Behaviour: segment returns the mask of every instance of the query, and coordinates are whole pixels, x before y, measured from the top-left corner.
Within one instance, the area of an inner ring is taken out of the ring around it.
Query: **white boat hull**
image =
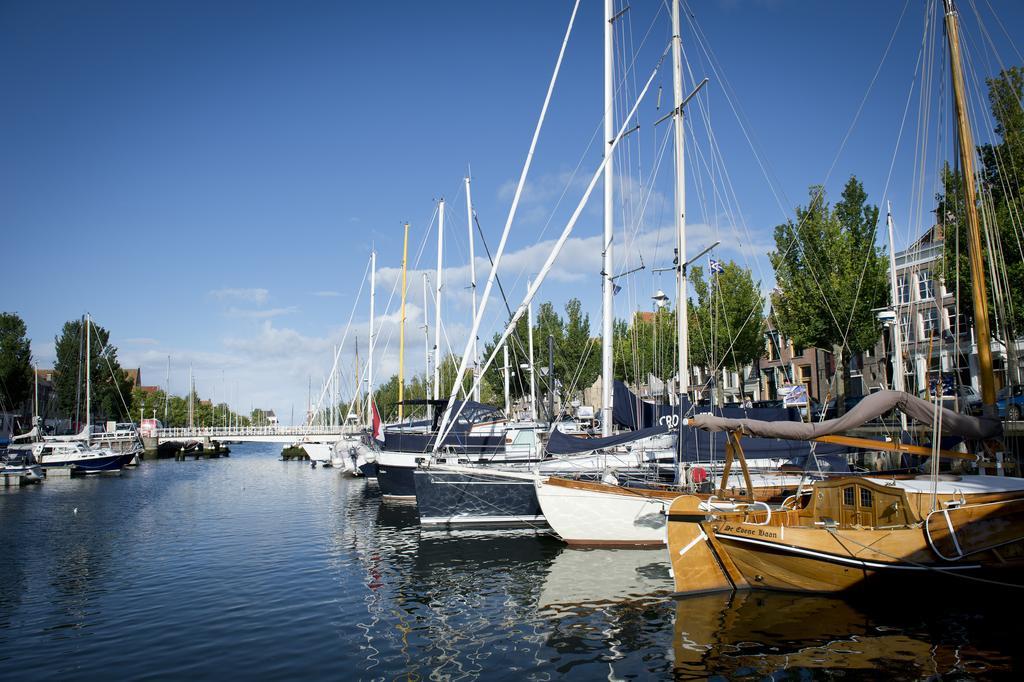
[[[658,546],[665,544],[667,511],[672,500],[651,498],[631,493],[615,494],[551,485],[539,479],[536,483],[537,496],[545,518],[553,530],[569,545],[602,546]]]

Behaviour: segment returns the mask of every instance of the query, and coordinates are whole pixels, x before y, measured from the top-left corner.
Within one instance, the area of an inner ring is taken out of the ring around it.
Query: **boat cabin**
[[[878,528],[904,526],[917,523],[921,520],[907,498],[907,493],[902,488],[860,478],[843,477],[831,480],[816,482],[809,500],[799,515],[802,525],[827,524],[834,522],[843,528],[856,526]]]

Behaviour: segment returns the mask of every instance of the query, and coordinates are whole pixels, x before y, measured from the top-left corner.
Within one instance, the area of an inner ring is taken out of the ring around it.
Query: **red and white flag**
[[[372,413],[372,436],[378,441],[382,443],[385,441],[383,426],[375,401],[371,401]]]

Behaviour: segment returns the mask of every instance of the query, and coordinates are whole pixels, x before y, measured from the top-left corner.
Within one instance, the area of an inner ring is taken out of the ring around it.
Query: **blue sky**
[[[474,202],[492,250],[497,243],[572,5],[562,1],[517,3],[5,2],[0,7],[0,217],[7,255],[0,307],[24,316],[40,366],[52,364],[53,340],[63,322],[87,312],[111,331],[124,366],[142,366],[144,382],[163,384],[167,355],[172,359],[171,391],[184,393],[190,363],[201,394],[229,398],[236,408],[268,407],[287,417],[305,409],[308,377],[320,384],[355,303],[354,332],[365,352],[365,294],[355,301],[370,249],[376,245],[380,272],[378,310],[384,310],[400,261],[402,221],[412,223],[410,253],[417,254],[441,196],[449,200],[445,260],[456,268],[446,275],[444,330],[459,353],[469,325],[466,218],[462,177],[472,167]],[[936,136],[917,192],[913,191],[919,82],[913,75],[923,33],[925,2],[720,1],[692,4],[683,42],[692,76],[712,78],[702,97],[691,104],[688,194],[691,250],[722,239],[717,255],[746,264],[770,288],[771,229],[806,200],[808,184],[824,182],[834,198],[851,172],[862,178],[872,202],[894,201],[901,244],[928,218],[936,164],[951,153],[948,132]],[[599,162],[602,112],[602,20],[599,2],[582,6],[509,246],[507,287],[520,297]],[[637,115],[642,128],[622,147],[617,272],[640,262],[663,267],[671,257],[671,149],[660,155],[668,123],[654,128],[671,95],[671,71],[667,61],[655,83],[664,86],[660,111],[655,90]],[[961,2],[973,72],[982,76],[1024,61],[1006,37],[1024,35],[1024,5],[1016,1]],[[540,299],[581,298],[596,324],[599,309],[601,202],[599,193],[591,201]],[[618,109],[623,111],[670,38],[667,10],[658,3],[634,3],[616,34],[624,83]],[[646,272],[630,277],[615,303],[618,317],[649,306],[649,295],[672,280]],[[422,369],[422,282],[418,272],[410,275],[409,365]],[[395,371],[394,304],[382,336],[378,375]],[[485,339],[499,326],[499,306],[492,304],[484,319]],[[708,120],[727,179],[712,163]],[[904,105],[913,86],[910,113],[897,151]],[[935,57],[935,83],[946,77],[941,49]],[[421,269],[434,267],[433,241],[424,250]],[[975,18],[975,4],[995,49],[989,48]],[[477,243],[479,278],[487,276],[482,247]],[[847,141],[842,142],[867,91],[868,97]],[[891,37],[892,45],[876,80],[871,82]],[[932,98],[949,111],[937,84]],[[713,70],[701,40],[716,54]],[[351,355],[341,363],[351,375]]]

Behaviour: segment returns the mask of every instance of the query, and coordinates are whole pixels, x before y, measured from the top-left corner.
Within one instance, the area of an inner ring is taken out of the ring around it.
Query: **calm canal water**
[[[1021,604],[955,584],[950,595],[929,594],[858,602],[770,593],[706,596],[677,602],[667,597],[671,587],[663,551],[570,550],[545,535],[421,531],[413,506],[383,504],[374,486],[300,463],[279,462],[277,446],[240,445],[228,460],[149,462],[117,478],[56,479],[26,489],[0,489],[0,678],[33,679],[396,679],[706,678],[928,677],[973,678],[1009,677],[1024,669],[1016,620]]]

